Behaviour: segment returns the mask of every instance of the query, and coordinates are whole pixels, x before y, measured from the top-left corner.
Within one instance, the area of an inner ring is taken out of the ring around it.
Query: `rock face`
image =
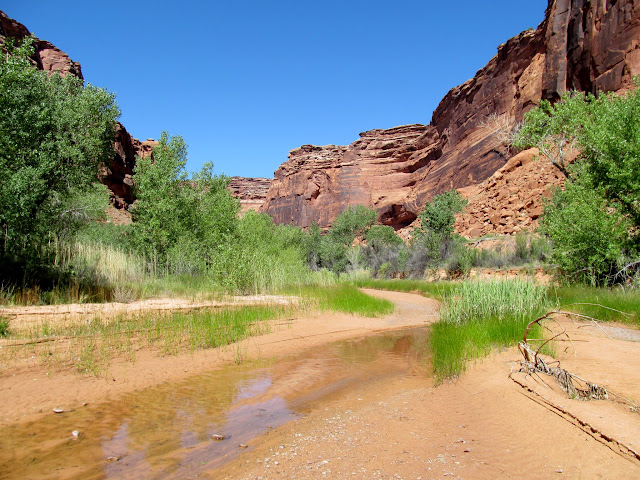
[[[34,44],[35,48],[35,53],[33,59],[39,68],[45,71],[50,72],[56,71],[63,75],[71,74],[83,79],[80,64],[71,60],[68,55],[47,41],[36,39]],[[0,44],[3,44],[6,38],[10,37],[22,39],[30,34],[29,30],[22,24],[8,17],[4,12],[0,11]]]
[[[263,178],[236,177],[231,178],[229,185],[229,189],[232,195],[240,200],[241,209],[241,213],[245,213],[250,210],[259,211],[265,200],[267,192],[271,183],[271,179]]]
[[[543,198],[550,198],[552,188],[561,186],[564,181],[564,175],[546,159],[538,156],[538,149],[530,149],[515,155],[507,163],[481,184],[461,189],[460,193],[469,200],[464,212],[457,216],[455,226],[456,231],[463,236],[472,238],[490,234],[513,234],[523,230],[532,230],[538,226],[538,218],[543,212]]]
[[[133,179],[136,157],[144,157],[152,155],[153,147],[159,143],[151,139],[142,142],[134,138],[130,135],[122,124],[118,123],[116,131],[116,135],[114,144],[115,154],[111,162],[101,170],[100,179],[112,192],[111,199],[111,204],[117,208],[126,208],[136,200],[133,191],[134,183]]]
[[[363,204],[377,209],[381,222],[399,228],[411,223],[428,200],[447,189],[464,187],[482,182],[507,163],[511,155],[499,134],[505,127],[520,121],[526,112],[537,105],[541,98],[556,100],[562,93],[573,89],[592,92],[625,90],[632,85],[632,77],[640,73],[640,3],[636,0],[550,0],[544,20],[537,29],[524,32],[498,47],[498,53],[471,79],[450,91],[435,110],[430,125],[410,125],[384,130],[374,130],[360,134],[360,139],[348,146],[303,146],[290,152],[288,160],[277,171],[263,207],[278,222],[307,226],[314,222],[327,227],[347,205]]]

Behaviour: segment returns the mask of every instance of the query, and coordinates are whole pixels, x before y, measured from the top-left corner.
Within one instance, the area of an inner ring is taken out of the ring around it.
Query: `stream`
[[[427,327],[393,331],[321,346],[293,356],[235,365],[188,378],[182,381],[164,384],[120,397],[118,401],[88,406],[5,429],[0,440],[0,478],[111,479],[192,478],[205,468],[209,471],[226,463],[251,448],[260,435],[322,407],[327,402],[364,383],[415,375],[428,378],[431,374]]]

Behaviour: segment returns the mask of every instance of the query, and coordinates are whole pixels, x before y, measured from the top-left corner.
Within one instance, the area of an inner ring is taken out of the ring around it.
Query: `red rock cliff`
[[[525,112],[537,105],[541,98],[556,99],[565,91],[574,89],[593,92],[623,90],[632,85],[632,76],[640,73],[640,2],[632,0],[550,0],[544,20],[536,30],[526,31],[499,46],[497,55],[471,79],[450,91],[435,110],[429,126],[413,125],[362,133],[360,139],[348,146],[319,147],[307,145],[291,151],[288,160],[278,169],[262,209],[279,222],[307,226],[314,222],[326,227],[347,205],[362,204],[376,208],[383,223],[399,227],[408,225],[431,197],[451,188],[458,188],[482,182],[504,165],[511,156],[491,126],[491,118],[515,122],[520,121]]]

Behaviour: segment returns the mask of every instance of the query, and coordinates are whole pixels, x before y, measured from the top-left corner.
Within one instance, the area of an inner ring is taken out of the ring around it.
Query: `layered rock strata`
[[[544,20],[536,30],[528,30],[499,46],[497,55],[471,79],[450,91],[439,104],[429,125],[412,125],[362,133],[359,140],[347,146],[304,146],[291,151],[288,159],[277,171],[263,207],[278,222],[307,226],[314,222],[327,227],[347,205],[363,204],[377,209],[381,222],[399,228],[411,223],[425,203],[435,195],[452,188],[461,188],[484,181],[507,162],[513,154],[505,147],[504,134],[543,98],[556,101],[564,92],[574,89],[589,92],[625,90],[632,85],[632,77],[640,73],[640,3],[636,0],[550,0]]]
[[[241,208],[241,213],[245,213],[250,210],[259,211],[265,200],[267,192],[271,183],[271,179],[263,178],[258,178],[240,177],[236,176],[231,178],[229,185],[229,190],[233,196],[239,199]]]

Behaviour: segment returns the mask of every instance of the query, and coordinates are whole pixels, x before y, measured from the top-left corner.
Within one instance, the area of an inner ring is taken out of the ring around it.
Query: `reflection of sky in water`
[[[169,474],[180,477],[181,473],[192,475],[203,468],[210,468],[227,461],[239,453],[239,444],[245,444],[268,429],[282,425],[297,416],[289,407],[285,399],[276,395],[265,401],[249,404],[244,402],[267,392],[272,385],[272,377],[262,369],[255,378],[235,378],[228,386],[236,391],[232,403],[207,412],[202,403],[207,403],[206,392],[202,392],[206,398],[195,399],[186,392],[186,396],[174,391],[163,399],[168,402],[160,409],[138,409],[132,418],[125,419],[113,436],[101,443],[105,458],[116,457],[121,459],[107,464],[104,471],[107,478],[153,478]],[[145,419],[145,424],[155,431],[132,431],[128,423],[136,421],[135,415],[156,417]],[[179,448],[168,451],[161,445],[175,439],[175,434],[180,439]],[[226,440],[218,441],[210,439],[213,434],[227,436]],[[158,434],[158,430],[167,430],[166,435]]]
[[[239,390],[233,403],[237,403],[238,401],[251,398],[266,392],[272,384],[271,374],[266,373],[257,378],[245,381],[239,382]]]
[[[103,442],[102,447],[105,457],[120,457],[120,460],[106,464],[105,471],[106,478],[157,478],[171,474],[171,478],[179,478],[183,475],[191,476],[204,468],[211,468],[222,464],[239,453],[239,444],[244,444],[270,428],[274,428],[284,424],[298,416],[288,406],[284,398],[275,396],[266,401],[253,404],[242,405],[225,413],[222,421],[215,421],[208,423],[206,438],[191,430],[181,431],[182,449],[171,452],[168,456],[153,457],[147,448],[138,449],[129,441],[128,422],[123,423],[111,438]],[[229,437],[222,441],[214,441],[209,437],[214,434],[223,435]],[[265,379],[263,378],[258,383],[264,386]],[[183,426],[187,426],[192,422],[186,422]]]
[[[247,444],[271,427],[277,427],[299,416],[292,408],[302,412],[317,407],[319,401],[336,391],[341,395],[352,386],[368,380],[406,374],[418,347],[428,346],[424,332],[400,332],[344,342],[307,351],[298,357],[284,359],[268,369],[247,365],[219,370],[178,382],[144,390],[124,397],[117,402],[107,403],[30,425],[28,430],[17,428],[5,433],[8,439],[0,444],[10,455],[14,445],[20,446],[12,458],[11,478],[50,476],[51,471],[64,478],[170,478],[193,477],[204,469],[210,470],[225,463],[243,451],[238,444]],[[83,435],[79,441],[46,442],[60,437],[60,431],[69,431],[79,429]],[[228,436],[224,441],[211,440],[213,434]],[[38,431],[38,437],[28,436],[31,431]],[[108,457],[116,457],[118,461],[107,462]]]

